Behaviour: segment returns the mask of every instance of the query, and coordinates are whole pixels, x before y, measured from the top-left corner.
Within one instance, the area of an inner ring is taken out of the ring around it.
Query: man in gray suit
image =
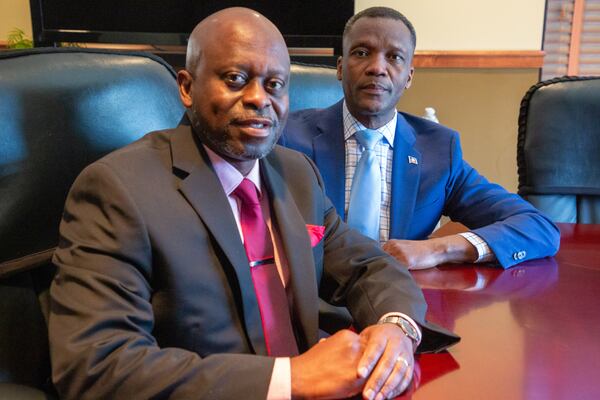
[[[62,398],[304,398],[345,397],[361,393],[365,399],[388,398],[403,392],[410,382],[414,365],[413,350],[435,351],[454,343],[458,338],[424,321],[426,305],[419,289],[406,271],[372,241],[345,226],[324,193],[322,181],[313,163],[301,154],[275,145],[288,114],[289,57],[283,38],[271,22],[251,9],[231,8],[213,14],[197,25],[190,38],[185,69],[178,73],[180,97],[188,112],[177,129],[155,132],[87,167],[75,181],[66,203],[60,230],[60,243],[53,260],[59,268],[51,289],[52,306],[49,324],[53,379]],[[318,342],[318,299],[349,307],[358,333],[345,330]],[[256,199],[248,202],[237,189],[248,186]],[[253,257],[256,246],[269,253],[272,257]],[[277,278],[262,286],[263,272]],[[284,301],[273,301],[275,291],[283,295]]]

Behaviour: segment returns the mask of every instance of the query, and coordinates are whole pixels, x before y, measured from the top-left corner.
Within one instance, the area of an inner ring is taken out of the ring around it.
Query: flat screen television
[[[34,40],[35,46],[50,46],[62,42],[112,43],[123,44],[176,45],[186,45],[189,34],[195,25],[203,18],[220,9],[233,6],[244,6],[257,10],[276,24],[284,36],[289,47],[331,48],[337,49],[341,48],[341,36],[345,22],[354,14],[354,0],[265,0],[247,1],[215,0],[30,0]]]

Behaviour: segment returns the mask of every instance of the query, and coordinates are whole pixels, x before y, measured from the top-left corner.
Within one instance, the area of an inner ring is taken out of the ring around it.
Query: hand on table
[[[474,262],[478,256],[476,248],[470,242],[460,235],[453,235],[423,240],[401,240],[391,239],[383,245],[383,250],[391,255],[403,264],[410,270],[424,269],[434,267],[440,264],[451,262]]]
[[[406,390],[411,381],[414,368],[414,350],[412,340],[396,325],[387,323],[371,326],[363,330],[360,335],[364,347],[364,351],[358,365],[358,376],[364,378],[368,378],[362,392],[363,398],[370,400],[390,399],[399,395]]]
[[[357,334],[349,330],[341,330],[328,338],[322,340],[306,352],[296,357],[291,358],[292,398],[296,399],[315,398],[346,398],[360,393],[366,379],[358,376],[357,370],[359,361],[364,349],[363,339]]]
[[[303,354],[291,359],[292,387],[292,398],[343,398],[362,393],[364,399],[386,399],[395,397],[402,393],[410,384],[414,368],[413,343],[400,328],[392,324],[372,325],[364,330],[359,335],[349,330],[340,331],[328,338],[323,340]]]

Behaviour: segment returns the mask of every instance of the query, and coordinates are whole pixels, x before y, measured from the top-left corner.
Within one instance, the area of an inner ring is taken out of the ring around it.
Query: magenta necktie
[[[298,354],[297,344],[294,336],[286,293],[274,261],[274,255],[273,246],[257,195],[257,190],[253,182],[244,178],[232,194],[241,201],[240,219],[244,241],[244,245],[248,259],[255,291],[259,307],[266,344],[268,354],[272,356],[293,356]]]

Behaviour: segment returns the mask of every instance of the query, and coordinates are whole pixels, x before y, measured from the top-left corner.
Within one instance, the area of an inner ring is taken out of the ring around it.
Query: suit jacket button
[[[519,259],[522,259],[526,257],[526,251],[520,251],[519,254]]]
[[[514,260],[518,260],[519,258],[519,253],[515,252],[514,254],[513,252],[513,258]]]

